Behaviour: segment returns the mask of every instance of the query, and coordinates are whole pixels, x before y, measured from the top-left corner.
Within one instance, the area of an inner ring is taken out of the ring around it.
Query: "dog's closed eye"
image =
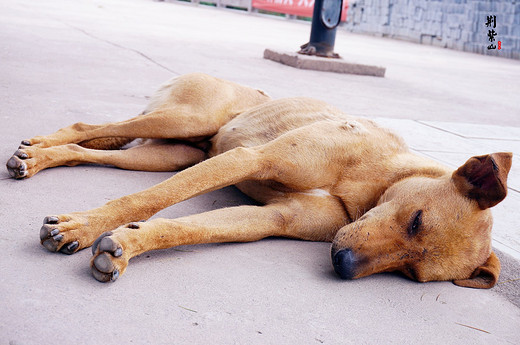
[[[423,211],[421,210],[417,210],[412,217],[407,229],[407,232],[409,236],[415,236],[419,231],[421,227],[422,223],[422,217]]]

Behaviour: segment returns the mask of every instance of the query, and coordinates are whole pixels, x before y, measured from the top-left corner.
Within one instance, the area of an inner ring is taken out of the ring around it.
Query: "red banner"
[[[312,17],[312,15],[314,4],[314,0],[252,0],[252,7],[258,9],[279,13],[287,14],[305,17]],[[341,18],[342,22],[346,20],[347,9],[348,5],[347,1],[343,1],[343,8]]]

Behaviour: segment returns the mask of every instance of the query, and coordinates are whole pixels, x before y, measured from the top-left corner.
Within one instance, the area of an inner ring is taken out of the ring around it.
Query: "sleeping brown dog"
[[[44,168],[85,163],[107,164],[126,169],[153,171],[174,171],[184,169],[165,181],[144,191],[120,198],[93,210],[46,217],[40,232],[41,243],[49,250],[70,254],[92,245],[91,267],[94,277],[101,281],[113,281],[124,272],[131,258],[146,251],[196,243],[256,241],[269,236],[280,236],[314,241],[332,241],[332,260],[335,271],[343,278],[352,279],[380,272],[399,271],[416,281],[452,280],[458,285],[479,288],[490,288],[496,283],[501,266],[491,247],[492,216],[489,208],[503,200],[507,193],[506,182],[512,159],[511,153],[495,153],[471,158],[455,171],[411,153],[400,137],[366,119],[351,117],[320,101],[304,98],[271,100],[264,92],[201,74],[192,74],[172,79],[160,88],[142,115],[126,121],[101,125],[74,124],[51,135],[25,140],[6,165],[13,178],[28,178]],[[218,189],[232,184],[264,206],[231,207],[175,219],[155,219],[143,222],[162,209],[197,195]],[[131,141],[135,144],[126,149],[120,149]]]

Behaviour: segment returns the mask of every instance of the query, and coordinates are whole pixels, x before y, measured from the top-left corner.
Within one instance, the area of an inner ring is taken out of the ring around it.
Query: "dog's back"
[[[290,131],[308,126],[322,121],[331,122],[341,122],[345,130],[345,136],[354,135],[380,136],[390,152],[400,152],[407,151],[407,145],[401,138],[385,128],[380,127],[372,121],[347,115],[338,109],[322,101],[304,97],[299,97],[268,101],[242,113],[220,128],[217,134],[211,140],[213,145],[210,155],[211,157],[237,147],[251,147],[265,144]]]

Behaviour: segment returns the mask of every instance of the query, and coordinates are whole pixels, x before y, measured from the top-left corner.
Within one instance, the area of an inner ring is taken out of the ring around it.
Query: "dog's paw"
[[[92,273],[95,279],[101,282],[106,282],[115,281],[126,269],[130,257],[126,251],[122,242],[117,239],[117,232],[123,230],[120,228],[113,231],[103,233],[94,243],[92,247],[93,256],[90,263]]]
[[[7,162],[6,166],[9,174],[12,178],[19,179],[30,177],[32,174],[31,172],[32,164],[29,153],[24,150],[22,146],[21,146]]]
[[[60,252],[66,254],[72,254],[82,249],[91,245],[97,235],[93,230],[89,228],[89,222],[88,217],[80,213],[75,214],[45,217],[43,224],[40,230],[40,240],[42,245],[51,252]]]

